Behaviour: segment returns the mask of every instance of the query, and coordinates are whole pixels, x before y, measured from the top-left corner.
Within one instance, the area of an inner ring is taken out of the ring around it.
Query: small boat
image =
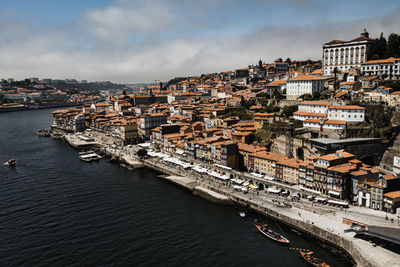
[[[5,163],[2,165],[7,165],[13,167],[16,165],[16,160],[14,159],[10,159]]]
[[[290,244],[290,242],[288,239],[281,235],[275,232],[265,224],[266,225],[259,225],[255,224],[256,227],[262,234],[275,241],[284,244]]]
[[[243,212],[239,212],[240,217],[244,218],[246,216],[245,213],[246,212],[241,211]]]
[[[47,129],[41,129],[37,131],[38,136],[43,137],[49,137],[50,135],[50,131]]]
[[[315,252],[304,252],[300,250],[301,251],[299,251],[304,260],[305,260],[312,265],[318,267],[329,267],[329,265],[325,262],[317,258],[312,255]]]
[[[86,162],[91,162],[92,160],[91,156],[90,156],[87,154],[81,154],[83,155],[79,155],[79,159]]]

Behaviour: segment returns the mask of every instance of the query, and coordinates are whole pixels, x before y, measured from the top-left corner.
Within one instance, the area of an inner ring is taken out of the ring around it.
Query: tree
[[[293,113],[298,110],[298,106],[296,105],[292,105],[290,106],[284,106],[282,110],[282,115],[286,117],[287,118],[291,117],[292,115],[293,117]]]
[[[398,58],[400,57],[400,35],[392,33],[391,33],[388,38],[388,42],[386,52],[385,58],[393,57]]]
[[[292,60],[288,57],[285,61],[289,66],[292,65]]]
[[[383,35],[383,33],[381,33],[380,37],[376,39],[376,40],[372,46],[371,47],[368,54],[369,60],[372,59],[382,59],[386,57],[387,53],[387,43],[386,39]]]
[[[313,98],[311,94],[304,94],[300,96],[300,98],[307,101],[312,100],[313,100]]]
[[[260,144],[262,144],[264,145],[270,142],[270,137],[271,139],[272,134],[270,130],[266,130],[261,128],[256,131],[254,135],[254,140]]]
[[[143,149],[139,149],[137,152],[137,155],[141,158],[145,157],[147,154],[147,150],[142,148]]]

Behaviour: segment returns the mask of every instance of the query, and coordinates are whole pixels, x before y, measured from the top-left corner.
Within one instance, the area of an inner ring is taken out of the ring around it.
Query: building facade
[[[323,72],[324,76],[333,76],[335,67],[336,67],[339,72],[349,71],[353,67],[360,67],[362,63],[366,62],[367,58],[368,52],[371,46],[375,41],[375,39],[369,38],[369,34],[364,28],[364,32],[361,33],[361,36],[350,41],[333,40],[323,45],[323,53],[322,57],[323,61]]]

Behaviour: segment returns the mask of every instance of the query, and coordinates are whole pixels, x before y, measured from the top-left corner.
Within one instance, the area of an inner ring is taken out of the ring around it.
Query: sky
[[[236,69],[257,63],[260,58],[264,62],[271,62],[279,57],[302,60],[307,59],[321,59],[322,45],[334,39],[345,40],[355,39],[366,28],[371,37],[377,37],[381,34],[400,33],[400,2],[396,0],[278,0],[185,0],[56,0],[0,0],[0,78],[22,79],[31,77],[59,79],[72,78],[93,81],[111,81],[121,83],[153,82],[157,80],[166,81],[175,77],[190,76]]]

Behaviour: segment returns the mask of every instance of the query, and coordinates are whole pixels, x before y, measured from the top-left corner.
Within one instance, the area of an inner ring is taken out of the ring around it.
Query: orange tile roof
[[[328,120],[324,121],[324,124],[328,124],[341,125],[346,125],[346,121],[338,120]]]
[[[389,192],[384,194],[384,196],[392,199],[400,198],[400,191],[392,191],[394,192]]]
[[[325,80],[324,78],[311,75],[300,75],[296,77],[294,77],[288,80],[289,81],[299,81],[316,80]]]
[[[303,101],[298,104],[299,105],[304,105],[319,106],[329,106],[333,103],[330,102],[316,101]]]
[[[384,59],[372,60],[362,63],[362,65],[376,64],[389,63],[394,63],[396,59],[397,60],[400,60],[400,58],[389,57],[391,58]]]
[[[331,105],[333,106],[329,106],[328,109],[332,109],[345,110],[365,110],[365,108],[363,107],[358,106],[354,105]]]
[[[322,117],[320,118],[326,117],[327,114],[325,113],[317,113],[307,112],[297,111],[292,114],[294,115],[304,116],[317,117]]]

